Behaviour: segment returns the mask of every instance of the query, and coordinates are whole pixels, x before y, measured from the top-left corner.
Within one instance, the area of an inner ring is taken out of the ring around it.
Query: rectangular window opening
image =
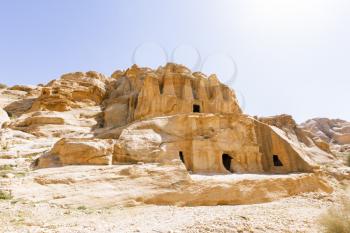
[[[200,110],[200,105],[196,104],[193,104],[193,112],[198,112],[199,114]]]
[[[278,156],[279,155],[273,155],[273,162],[274,166],[279,167],[279,166],[283,166],[282,162],[281,161]]]

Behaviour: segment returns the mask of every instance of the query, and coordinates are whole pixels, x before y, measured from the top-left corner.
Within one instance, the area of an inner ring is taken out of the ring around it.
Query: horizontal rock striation
[[[51,81],[51,82],[42,88],[41,94],[33,103],[30,111],[48,110],[53,111],[66,111],[74,108],[78,108],[90,106],[100,105],[106,94],[106,83],[108,79],[104,75],[91,71],[90,72],[84,73],[80,72],[65,74],[60,79]]]
[[[304,130],[308,131],[312,135],[315,140],[319,141],[324,144],[325,143],[329,143],[335,152],[350,152],[350,122],[338,119],[319,118],[315,118],[307,121],[301,124]]]

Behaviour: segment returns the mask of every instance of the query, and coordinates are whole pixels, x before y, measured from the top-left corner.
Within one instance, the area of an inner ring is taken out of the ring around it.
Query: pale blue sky
[[[0,0],[0,82],[10,85],[46,83],[66,72],[95,70],[110,75],[114,70],[127,68],[133,61],[132,57],[136,47],[142,45],[136,53],[135,60],[142,65],[159,66],[166,61],[161,46],[167,53],[170,60],[172,51],[179,46],[175,54],[175,61],[193,66],[198,50],[205,63],[201,69],[205,72],[216,72],[224,82],[234,70],[226,54],[235,60],[238,70],[238,75],[231,87],[239,92],[240,100],[244,96],[245,104],[244,109],[247,114],[264,116],[285,113],[293,115],[298,122],[317,116],[350,119],[349,101],[350,97],[350,44],[350,2],[346,0],[182,0],[136,0],[132,1],[104,0],[61,0],[57,1],[37,0]]]

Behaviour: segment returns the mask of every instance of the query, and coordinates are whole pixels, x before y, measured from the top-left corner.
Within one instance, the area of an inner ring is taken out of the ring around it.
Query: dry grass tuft
[[[321,226],[323,227],[326,233],[350,233],[350,200],[348,199],[344,199],[341,206],[337,208],[335,207],[330,208],[326,213],[321,216],[320,221]]]
[[[85,206],[80,206],[76,209],[81,210],[86,210],[88,208]]]
[[[11,194],[11,192],[2,190],[0,190],[0,200],[9,200],[13,198]]]

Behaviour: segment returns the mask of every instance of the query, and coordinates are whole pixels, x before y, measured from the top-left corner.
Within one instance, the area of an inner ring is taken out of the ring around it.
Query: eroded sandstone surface
[[[347,184],[350,177],[350,170],[335,153],[340,150],[347,151],[347,123],[342,121],[311,120],[300,126],[288,115],[269,117],[254,117],[244,114],[240,108],[233,90],[221,83],[215,75],[207,76],[199,72],[193,72],[181,65],[170,63],[157,69],[141,68],[135,65],[124,71],[116,71],[109,77],[94,71],[66,74],[42,86],[16,86],[0,90],[0,176],[1,192],[15,201],[9,203],[10,209],[0,206],[8,214],[11,208],[30,208],[42,211],[45,205],[50,205],[52,216],[79,208],[100,211],[111,207],[116,214],[120,208],[146,208],[150,205],[167,206],[207,206],[253,204],[282,200],[289,197],[304,195],[322,197],[319,204],[334,201],[345,192],[342,186]],[[24,227],[35,232],[66,232],[73,226],[51,230],[25,221]],[[21,231],[23,225],[7,224],[2,230],[10,232]],[[188,225],[175,228],[185,232],[203,232],[202,228],[192,227]],[[76,232],[94,232],[93,228],[83,229],[77,227]],[[114,231],[107,223],[108,228],[98,228],[100,232]],[[40,214],[29,211],[32,217],[39,218]],[[205,226],[209,229],[221,231],[218,227]],[[315,218],[309,218],[309,224],[315,224]],[[237,232],[232,228],[221,232]],[[261,232],[270,229],[262,225]],[[147,227],[143,232],[152,232]],[[305,202],[313,203],[312,198]]]
[[[316,118],[302,123],[302,127],[306,130],[310,132],[316,140],[322,141],[330,144],[333,150],[341,152],[350,152],[350,122],[338,119]]]

